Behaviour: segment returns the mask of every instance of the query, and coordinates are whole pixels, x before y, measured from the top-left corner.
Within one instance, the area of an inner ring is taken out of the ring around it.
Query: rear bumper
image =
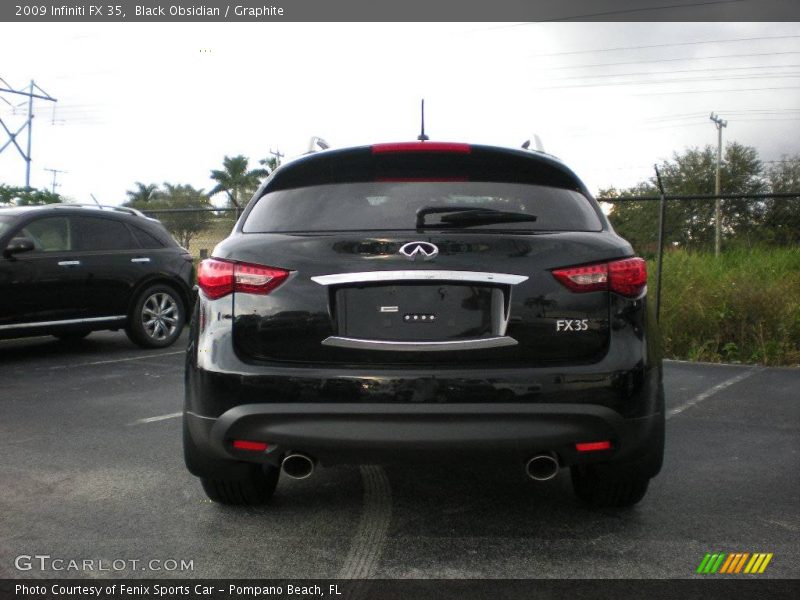
[[[211,302],[202,300],[187,354],[185,419],[187,439],[187,466],[196,476],[231,476],[230,470],[254,462],[277,464],[288,451],[305,452],[324,464],[367,464],[465,458],[475,461],[523,462],[538,452],[556,452],[563,466],[586,463],[645,464],[641,471],[656,475],[662,462],[664,418],[661,363],[656,337],[644,335],[643,329],[619,325],[615,347],[596,363],[506,368],[434,368],[323,365],[255,364],[243,361],[234,350],[231,321],[233,299],[227,298]],[[257,453],[232,448],[234,438],[270,443],[270,451]],[[578,454],[575,443],[610,440],[612,449]]]
[[[628,420],[604,406],[581,404],[446,404],[270,403],[242,405],[227,411],[216,419],[185,413],[186,424],[196,446],[217,460],[231,460],[277,464],[288,451],[303,452],[325,464],[366,464],[463,459],[499,462],[525,461],[537,452],[556,451],[562,466],[596,462],[628,462],[641,460],[648,452],[663,423],[663,413]],[[231,442],[236,439],[268,442],[270,446],[267,452],[253,452],[234,449]],[[575,443],[610,440],[612,449],[588,453],[577,453]]]

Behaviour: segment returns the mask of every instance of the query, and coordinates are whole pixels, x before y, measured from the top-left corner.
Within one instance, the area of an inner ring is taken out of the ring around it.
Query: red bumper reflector
[[[390,143],[376,144],[372,146],[372,154],[395,153],[418,152],[454,153],[469,154],[471,151],[470,144],[445,142],[402,142],[398,143]]]
[[[268,443],[263,442],[244,440],[233,440],[233,446],[235,449],[251,451],[257,452],[261,452],[266,451],[269,447]]]
[[[599,442],[594,442],[576,443],[576,450],[579,452],[589,452],[607,450],[611,449],[611,445],[610,441],[597,441]]]

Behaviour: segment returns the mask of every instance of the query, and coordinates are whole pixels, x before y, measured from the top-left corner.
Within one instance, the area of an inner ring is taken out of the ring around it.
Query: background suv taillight
[[[581,293],[585,292],[609,290],[624,296],[631,297],[639,296],[646,289],[647,277],[647,269],[645,260],[637,257],[604,263],[559,269],[552,271],[555,278],[566,287],[572,291]]]
[[[203,261],[199,264],[197,275],[198,286],[209,299],[217,299],[233,292],[266,295],[283,283],[289,275],[290,271],[278,268],[254,264],[235,262],[212,258]]]

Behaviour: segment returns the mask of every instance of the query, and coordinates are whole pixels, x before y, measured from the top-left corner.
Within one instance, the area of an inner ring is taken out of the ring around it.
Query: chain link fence
[[[666,358],[719,362],[800,366],[800,211],[797,206],[800,192],[712,195],[675,195],[601,198],[597,200],[620,205],[632,204],[641,207],[638,220],[629,213],[627,222],[618,222],[618,231],[632,242],[635,251],[648,259],[650,296],[660,308],[661,344]],[[715,256],[713,203],[721,199],[724,214],[721,223],[721,253]],[[693,204],[699,210],[687,210],[687,204]]]
[[[685,234],[690,227],[709,236],[711,211],[704,211],[700,219],[686,219],[685,203],[700,203],[707,206],[719,197],[711,195],[676,195],[597,198],[602,202],[613,204],[644,203],[643,219],[620,233],[631,240],[637,253],[648,259],[650,298],[659,305],[663,347],[666,358],[782,365],[800,365],[800,249],[797,232],[800,227],[794,209],[800,193],[762,193],[719,196],[723,202],[743,202],[754,208],[780,202],[786,209],[778,221],[789,228],[778,237],[766,238],[759,234],[757,219],[744,234],[727,224],[721,256],[715,257],[713,243],[691,244],[693,233]],[[145,211],[148,215],[161,220],[177,240],[198,260],[211,256],[215,246],[229,235],[241,213],[241,209],[170,209]]]
[[[215,246],[230,234],[243,209],[235,208],[181,208],[179,209],[165,209],[143,210],[144,213],[161,221],[180,244],[184,246],[197,259],[209,257]],[[746,200],[754,203],[795,199],[800,197],[800,193],[760,193],[758,194],[698,195],[665,195],[663,199],[659,196],[623,196],[607,198],[597,197],[598,202],[614,205],[635,202],[655,203],[663,200],[665,220],[668,216],[669,206],[674,203],[714,201],[718,198],[722,200]],[[645,243],[635,244],[637,251],[648,256],[655,256],[662,251],[665,243],[657,210],[647,227],[652,233],[652,238]]]
[[[231,233],[243,209],[233,208],[182,208],[180,209],[160,209],[143,211],[146,215],[160,220],[170,232],[179,244],[186,248],[197,261],[211,256],[214,247]]]

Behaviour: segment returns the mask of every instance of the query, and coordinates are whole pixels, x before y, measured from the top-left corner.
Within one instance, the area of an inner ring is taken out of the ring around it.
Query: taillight
[[[234,275],[234,264],[229,262],[212,259],[207,259],[200,262],[197,271],[197,277],[198,285],[204,294],[211,299],[216,299],[225,296],[233,291]]]
[[[608,289],[607,285],[608,277],[608,267],[606,263],[594,265],[554,270],[553,275],[564,285],[571,290],[577,292],[585,292],[603,290]]]
[[[204,294],[210,299],[217,299],[233,292],[266,295],[282,284],[291,272],[282,269],[247,263],[238,263],[213,258],[202,261],[198,268],[197,275],[198,285]]]
[[[615,292],[624,296],[635,297],[641,294],[646,286],[647,280],[647,272],[646,261],[638,257],[611,262],[608,266],[609,268],[610,289]]]
[[[647,274],[646,263],[643,259],[637,257],[610,262],[570,268],[558,269],[552,272],[555,278],[570,290],[581,293],[585,292],[609,290],[627,297],[636,297],[644,291],[647,281]]]

